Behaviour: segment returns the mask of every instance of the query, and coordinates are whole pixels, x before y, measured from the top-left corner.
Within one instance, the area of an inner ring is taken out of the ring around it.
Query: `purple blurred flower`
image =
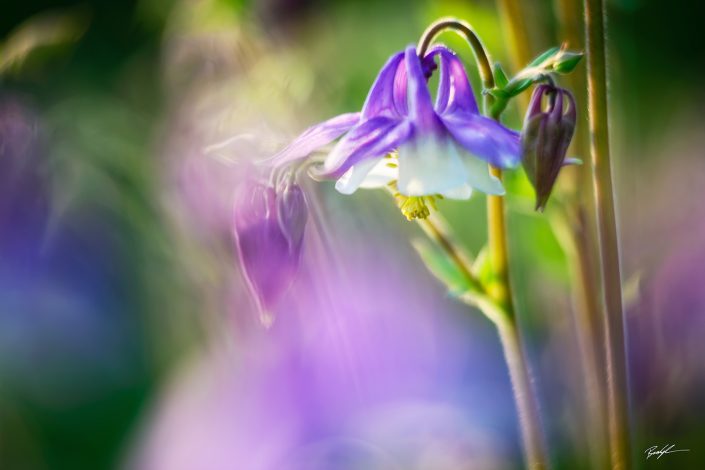
[[[296,283],[286,297],[287,315],[281,315],[270,329],[220,329],[223,336],[214,338],[155,400],[156,409],[135,442],[137,448],[126,468],[141,470],[225,470],[234,468],[252,470],[319,470],[460,469],[472,461],[472,469],[510,469],[520,455],[513,445],[515,426],[510,387],[490,325],[481,316],[469,316],[426,275],[409,245],[399,243],[398,233],[383,229],[389,213],[375,212],[366,217],[334,211],[320,223],[306,226],[306,245]],[[311,214],[322,210],[314,194],[306,193]],[[250,307],[237,303],[240,310],[248,312]]]
[[[491,119],[481,116],[463,65],[453,52],[442,46],[436,46],[421,60],[411,45],[404,51],[393,55],[382,69],[370,91],[361,113],[345,114],[311,127],[269,161],[275,165],[283,165],[304,157],[346,133],[324,161],[320,176],[338,178],[336,187],[341,193],[351,194],[359,187],[380,187],[396,180],[399,192],[406,196],[427,196],[439,194],[452,198],[467,199],[473,187],[490,194],[503,194],[504,190],[500,181],[489,174],[487,163],[503,168],[517,166],[521,157],[519,135]],[[440,81],[435,107],[426,81],[436,66],[433,58],[440,55]]]
[[[576,123],[576,107],[574,98],[569,91],[546,84],[542,84],[535,89],[530,102],[525,119],[521,139],[523,155],[523,164],[529,180],[536,190],[536,210],[543,210],[550,195],[561,168],[566,165],[581,163],[576,159],[566,159],[566,154],[574,132]],[[543,111],[545,97],[547,104],[547,109]]]
[[[243,184],[236,198],[234,221],[234,230],[237,248],[247,283],[258,305],[264,323],[271,322],[273,310],[294,279],[298,267],[307,215],[307,207],[303,192],[299,186],[292,182],[287,182],[277,188],[250,181]]]

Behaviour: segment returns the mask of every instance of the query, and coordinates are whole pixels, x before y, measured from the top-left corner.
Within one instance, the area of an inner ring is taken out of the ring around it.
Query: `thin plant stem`
[[[504,197],[488,195],[488,238],[489,256],[494,278],[486,288],[487,297],[481,296],[473,301],[490,318],[494,318],[500,338],[512,385],[512,389],[517,410],[523,450],[526,463],[529,469],[535,470],[548,468],[548,460],[543,438],[537,401],[535,397],[529,370],[529,366],[519,333],[510,286],[508,254],[506,236]],[[437,35],[446,30],[453,30],[465,38],[473,50],[484,89],[492,89],[495,84],[490,59],[481,41],[470,25],[453,18],[444,18],[432,24],[423,34],[417,49],[419,56],[423,57],[430,45]],[[484,94],[484,111],[491,109],[492,97],[488,94]],[[490,166],[490,172],[501,180],[501,170]],[[496,120],[500,116],[493,116]]]
[[[472,271],[472,262],[469,256],[454,239],[447,227],[447,224],[440,214],[434,214],[424,219],[418,220],[419,224],[430,239],[431,239],[444,251],[453,262],[464,277],[468,285],[472,287],[474,291],[482,291],[483,287]]]
[[[604,361],[599,347],[602,335],[599,321],[602,305],[598,300],[600,291],[595,270],[597,255],[590,165],[580,165],[563,171],[559,190],[568,204],[560,208],[558,217],[550,219],[566,256],[571,275],[571,284],[575,333],[580,352],[580,362],[584,384],[584,402],[582,418],[587,425],[583,440],[583,452],[595,468],[604,469],[606,422],[606,411],[605,388],[601,373]],[[515,68],[520,69],[531,60],[531,40],[520,2],[516,0],[499,0],[499,9],[509,43]],[[580,0],[556,0],[559,20],[561,39],[565,39],[569,47],[582,49],[582,30]],[[577,71],[567,77],[578,102],[579,109],[584,109],[586,83],[584,73]],[[574,154],[587,155],[587,141],[586,126],[578,125],[572,145]],[[525,98],[520,104],[523,109],[528,102]]]
[[[571,281],[573,293],[576,330],[585,385],[585,415],[587,448],[593,468],[602,469],[607,465],[607,401],[606,382],[602,372],[605,368],[604,352],[601,347],[604,337],[600,320],[605,315],[601,292],[595,214],[595,202],[592,186],[593,170],[591,165],[586,164],[567,169],[560,191],[571,204],[559,216],[558,222],[567,227],[567,235],[562,242],[571,270]],[[581,0],[556,0],[556,9],[560,34],[570,48],[584,50],[584,37]],[[578,109],[586,109],[587,87],[586,74],[579,68],[567,77],[574,93]],[[586,120],[578,122],[572,145],[573,153],[580,156],[589,154],[589,138]]]
[[[581,374],[584,384],[584,398],[583,419],[586,427],[584,437],[585,442],[583,452],[591,464],[591,468],[601,469],[605,468],[606,450],[606,410],[605,385],[602,374],[604,359],[598,346],[601,336],[601,326],[599,322],[601,307],[599,301],[600,288],[595,279],[595,267],[588,241],[588,234],[579,231],[586,226],[584,221],[567,222],[563,213],[553,219],[554,232],[567,258],[573,294],[574,314],[576,337],[580,354]],[[584,217],[583,207],[574,207],[577,217]]]
[[[586,41],[587,49],[589,114],[591,142],[591,159],[594,170],[593,182],[597,214],[599,246],[605,306],[604,325],[607,380],[609,444],[612,470],[630,469],[630,442],[628,420],[628,394],[625,337],[619,253],[610,160],[608,120],[604,0],[585,0]]]
[[[527,467],[532,469],[548,469],[548,460],[544,444],[537,401],[534,394],[529,368],[519,333],[509,277],[509,268],[504,201],[503,196],[487,195],[488,239],[489,256],[493,274],[493,278],[487,287],[489,296],[503,311],[502,319],[497,325],[499,334],[513,387],[514,398],[518,409],[518,415]],[[501,179],[501,170],[490,166],[490,173]]]
[[[521,5],[519,0],[499,0],[499,10],[506,36],[508,36],[512,59],[512,63],[516,70],[521,69],[532,60],[529,33],[527,25],[524,20],[525,16],[522,11]]]

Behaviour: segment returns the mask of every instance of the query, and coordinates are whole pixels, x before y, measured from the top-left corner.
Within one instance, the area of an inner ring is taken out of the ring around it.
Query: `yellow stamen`
[[[442,199],[442,195],[422,196],[408,196],[402,195],[397,189],[396,182],[389,183],[398,206],[403,214],[409,221],[417,219],[424,219],[430,216],[431,209],[437,210],[436,201],[438,199]]]

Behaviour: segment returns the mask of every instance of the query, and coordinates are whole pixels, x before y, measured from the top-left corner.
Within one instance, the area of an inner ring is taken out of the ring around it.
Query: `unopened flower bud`
[[[556,56],[552,65],[552,70],[558,73],[565,74],[572,72],[583,57],[583,53],[579,52],[573,52],[561,49],[559,53]]]
[[[530,102],[525,119],[521,137],[523,156],[523,165],[529,180],[536,190],[536,210],[543,210],[549,197],[562,166],[577,162],[565,157],[575,129],[576,121],[576,111],[575,100],[569,91],[549,85],[543,84],[535,89]]]
[[[279,225],[287,240],[292,250],[297,250],[302,241],[308,212],[305,197],[303,191],[296,183],[286,184],[277,196],[277,214]]]
[[[299,265],[303,236],[307,215],[306,201],[302,190],[294,183],[287,184],[277,192],[272,186],[250,182],[243,185],[236,197],[234,220],[234,231],[237,249],[244,276],[260,310],[261,319],[265,323],[270,323],[274,309],[295,278]]]

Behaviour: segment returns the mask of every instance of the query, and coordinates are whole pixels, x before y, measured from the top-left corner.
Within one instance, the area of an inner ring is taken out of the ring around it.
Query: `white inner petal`
[[[379,181],[383,178],[378,174],[373,173],[374,169],[384,163],[384,158],[367,159],[353,166],[344,173],[337,181],[335,187],[340,193],[348,195],[354,193],[360,186],[368,188],[381,186],[370,186],[367,184]],[[386,181],[391,181],[392,177]],[[387,183],[382,183],[382,185]]]
[[[396,158],[383,158],[378,160],[376,165],[369,172],[360,185],[361,188],[370,189],[382,187],[397,179],[398,179],[398,163]]]
[[[464,151],[463,151],[462,160],[467,172],[467,183],[474,188],[487,194],[496,195],[501,195],[505,194],[505,190],[500,180],[496,177],[490,174],[488,163]]]
[[[440,194],[465,186],[467,179],[466,170],[455,146],[451,141],[431,138],[427,138],[401,147],[399,151],[399,177],[398,186],[400,193],[409,196],[418,196]]]
[[[448,190],[440,194],[449,199],[465,200],[470,198],[473,191],[471,186],[467,184],[463,184],[465,185],[459,187]]]

